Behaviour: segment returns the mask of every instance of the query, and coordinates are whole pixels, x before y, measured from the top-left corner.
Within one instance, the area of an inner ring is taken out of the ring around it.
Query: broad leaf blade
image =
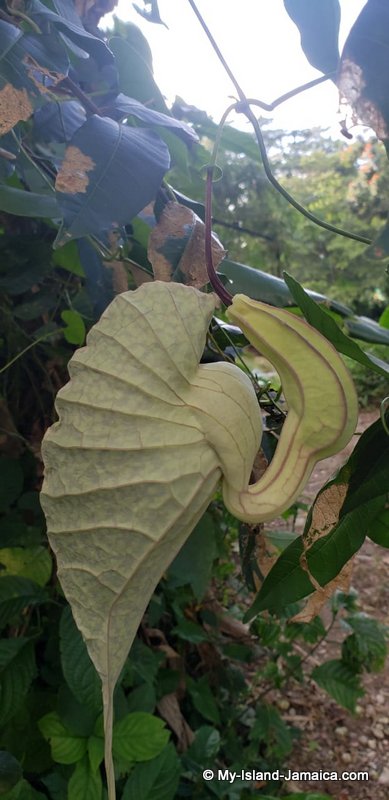
[[[312,670],[311,677],[334,698],[336,702],[350,711],[355,711],[356,702],[363,694],[363,690],[360,685],[358,676],[353,672],[340,660],[332,660],[324,663]]]
[[[63,214],[63,225],[56,242],[56,247],[72,239],[91,234],[101,234],[102,230],[110,228],[112,224],[128,224],[134,216],[153,199],[169,166],[169,155],[167,147],[153,131],[125,127],[108,118],[95,116],[91,117],[77,130],[65,152],[65,158],[56,180],[58,204]]]
[[[122,800],[172,800],[175,796],[178,785],[180,772],[180,763],[175,748],[169,743],[160,754],[150,762],[137,764],[131,774],[126,783],[123,791]]]
[[[285,281],[280,278],[240,263],[224,259],[220,266],[220,273],[226,276],[231,282],[228,287],[233,295],[242,293],[253,299],[257,299],[278,307],[285,307],[295,305],[294,297]],[[330,299],[321,294],[309,290],[305,293],[315,301],[325,303],[327,307],[344,317],[350,317],[353,313],[351,309],[335,300]]]
[[[379,138],[387,141],[389,134],[389,8],[387,3],[377,0],[368,0],[352,28],[346,41],[342,55],[339,75],[337,83],[341,92],[350,103],[363,123],[373,128]]]
[[[103,686],[106,744],[105,759],[111,795],[113,791],[113,767],[110,755],[114,688],[144,611],[155,585],[203,514],[222,475],[227,482],[230,475],[248,485],[261,428],[261,416],[250,380],[235,365],[199,365],[214,305],[214,298],[182,284],[155,282],[118,296],[88,336],[88,346],[77,351],[69,365],[70,383],[56,396],[59,421],[46,434],[43,446],[46,473],[42,496],[50,542],[57,556],[58,574]]]
[[[339,0],[284,0],[284,5],[287,12],[300,31],[301,39],[301,46],[309,62],[317,69],[324,73],[336,72],[339,61],[338,39],[340,20],[340,7]]]
[[[59,219],[61,214],[55,194],[45,195],[27,191],[8,186],[4,184],[0,186],[0,209],[5,212],[19,216],[41,217],[53,219]]]
[[[73,619],[70,608],[66,607],[62,614],[60,625],[60,648],[62,668],[66,682],[78,701],[92,711],[98,712],[102,710],[101,681],[92,663],[87,651],[85,643]]]

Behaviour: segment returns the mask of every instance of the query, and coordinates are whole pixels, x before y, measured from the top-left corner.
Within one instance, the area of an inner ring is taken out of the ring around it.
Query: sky
[[[197,5],[229,65],[247,96],[270,102],[280,95],[301,84],[320,76],[319,72],[310,66],[301,50],[299,32],[285,11],[283,0],[197,0]],[[172,103],[177,94],[188,103],[206,111],[217,121],[235,96],[233,85],[213,51],[187,0],[159,0],[160,15],[169,28],[144,21],[128,0],[120,0],[114,12],[122,19],[131,21],[139,26],[148,40],[153,56],[155,78],[168,103]],[[339,98],[337,90],[331,82],[327,82],[288,101],[270,114],[274,127],[289,130],[316,127],[329,128],[332,136],[339,137],[339,121],[344,114],[339,112]],[[353,23],[367,0],[340,0],[341,8],[340,46],[342,46]],[[244,128],[247,124],[241,115],[231,122]],[[110,14],[104,17],[104,27],[109,26]],[[138,6],[143,8],[143,0],[138,0]]]

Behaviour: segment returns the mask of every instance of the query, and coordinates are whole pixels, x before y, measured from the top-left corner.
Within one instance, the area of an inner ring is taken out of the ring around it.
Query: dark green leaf
[[[254,724],[250,732],[250,738],[252,742],[265,743],[267,748],[273,753],[278,755],[280,759],[289,753],[292,747],[292,735],[276,708],[266,704],[263,704],[259,706]]]
[[[303,553],[302,537],[298,537],[283,551],[271,570],[266,577],[252,605],[245,615],[244,621],[250,621],[259,612],[266,609],[273,612],[279,611],[287,605],[311,594],[314,590],[306,572],[301,568],[300,559]]]
[[[22,767],[15,757],[11,754],[1,749],[0,754],[0,795],[11,790],[18,782],[22,777]]]
[[[386,642],[387,636],[385,627],[376,620],[364,613],[360,612],[351,615],[347,617],[347,624],[352,628],[353,633],[344,640],[342,646],[342,661],[348,665],[355,672],[360,672],[363,668],[370,672],[376,672],[384,668],[387,652],[387,646]]]
[[[112,110],[120,112],[121,116],[127,115],[135,117],[148,125],[169,128],[178,136],[179,136],[188,144],[198,140],[196,133],[185,123],[165,113],[162,113],[153,109],[149,108],[133,98],[121,93],[115,99],[112,106]]]
[[[39,194],[15,188],[2,184],[0,187],[0,210],[19,216],[42,217],[53,219],[58,219],[61,215],[54,193],[49,195]]]
[[[34,320],[46,313],[57,305],[58,299],[56,295],[43,292],[39,292],[32,300],[19,304],[13,309],[13,313],[16,318],[24,320]]]
[[[199,713],[207,720],[216,724],[216,725],[220,725],[220,715],[216,700],[210,688],[208,676],[204,676],[196,681],[187,679],[187,687],[194,706]]]
[[[300,0],[284,0],[284,5],[288,14],[298,27],[301,37],[301,46],[309,62],[317,69],[326,74],[337,71],[339,60],[338,40],[340,20],[340,7],[339,0]]]
[[[150,713],[154,712],[157,700],[155,688],[148,683],[144,683],[131,691],[127,699],[128,711],[132,712],[137,711],[144,711]],[[171,675],[171,671],[169,669],[169,676]]]
[[[192,586],[194,593],[199,601],[203,597],[210,580],[213,562],[217,555],[216,532],[214,522],[211,516],[206,513],[202,518],[170,566],[168,572],[170,582],[173,587],[184,585],[188,583]]]
[[[2,456],[0,459],[0,510],[3,511],[13,504],[18,497],[22,493],[24,479],[23,472],[20,462],[16,460]]]
[[[101,712],[101,682],[88,654],[84,641],[74,621],[69,607],[65,607],[61,617],[60,626],[60,641],[61,663],[65,679],[74,696],[89,709],[94,712]]]
[[[0,631],[12,621],[16,620],[25,608],[32,605],[38,605],[44,603],[47,599],[45,592],[34,582],[23,577],[8,575],[0,576]]]
[[[193,643],[198,643],[202,641],[206,641],[208,637],[206,633],[202,627],[196,623],[186,619],[182,619],[177,626],[172,629],[172,634],[180,638]]]
[[[86,121],[86,112],[79,102],[74,100],[54,102],[47,102],[40,108],[35,111],[34,116],[34,140],[40,142],[69,142],[75,132]]]
[[[349,339],[342,331],[333,319],[316,303],[311,299],[298,282],[285,272],[284,274],[285,280],[296,302],[302,310],[306,320],[332,342],[338,351],[344,354],[375,371],[385,376],[389,374],[389,365],[384,362],[362,351],[358,344]]]
[[[186,752],[186,756],[198,764],[206,764],[215,759],[221,747],[221,738],[218,730],[210,726],[202,726],[196,731],[194,741]]]
[[[109,41],[109,46],[115,57],[115,63],[118,70],[120,88],[124,95],[134,98],[149,107],[165,113],[169,113],[163,97],[154,79],[152,70],[151,55],[147,43],[139,29],[134,25],[127,28],[127,40],[114,36]]]
[[[330,696],[334,698],[336,702],[350,711],[355,711],[355,706],[358,699],[364,694],[359,682],[358,676],[353,672],[340,660],[330,660],[313,669],[311,675],[312,679],[316,681],[320,687],[327,691]]]
[[[0,677],[0,726],[6,724],[19,710],[25,701],[25,698],[36,672],[34,649],[32,642],[26,641],[23,647],[3,671]]]
[[[384,500],[380,498],[375,498],[342,517],[329,534],[318,539],[306,553],[307,560],[310,572],[322,586],[337,576],[344,565],[360,548],[365,538],[370,523],[382,507]]]
[[[369,538],[377,544],[383,547],[389,548],[389,507],[388,507],[381,510],[381,511],[373,520],[369,528],[368,533]]]
[[[360,317],[352,317],[344,320],[344,325],[349,335],[367,342],[377,343],[378,344],[389,345],[389,331],[373,320],[362,316]]]
[[[221,263],[219,270],[222,275],[226,275],[232,282],[228,287],[232,294],[243,293],[253,299],[257,299],[278,307],[295,306],[295,299],[284,280],[264,272],[225,258]],[[309,290],[305,293],[316,302],[325,302],[326,306],[343,317],[347,317],[353,314],[352,310],[337,301],[328,299],[324,295]]]
[[[73,42],[81,49],[76,53],[80,57],[86,57],[88,53],[93,56],[97,63],[101,66],[113,63],[113,56],[109,49],[103,40],[93,35],[85,30],[73,4],[65,1],[55,0],[55,5],[59,13],[57,14],[51,10],[39,0],[30,0],[29,5],[29,16],[44,30],[49,22],[52,31],[59,30],[66,43]]]
[[[145,763],[137,764],[131,774],[126,783],[123,791],[122,800],[174,800],[178,784],[180,772],[180,762],[176,752],[172,744],[168,744],[160,754],[152,760]]]
[[[110,119],[93,115],[76,132],[65,154],[65,164],[59,172],[56,183],[58,203],[65,218],[55,246],[61,245],[72,239],[91,234],[101,235],[102,230],[109,228],[113,225],[129,223],[133,217],[153,199],[169,166],[169,155],[167,147],[153,131],[122,126]],[[78,158],[81,177],[76,178]],[[67,171],[66,165],[67,153],[71,162]]]

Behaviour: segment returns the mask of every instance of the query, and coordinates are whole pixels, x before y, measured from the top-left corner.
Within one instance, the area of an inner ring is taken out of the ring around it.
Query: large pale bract
[[[85,347],[77,351],[69,363],[70,381],[58,394],[56,403],[59,419],[46,434],[42,449],[46,469],[41,501],[46,516],[49,539],[57,559],[59,579],[102,682],[106,741],[105,759],[110,800],[116,796],[111,752],[113,691],[149,599],[157,583],[212,499],[221,478],[226,506],[239,518],[257,522],[277,516],[296,499],[316,460],[339,450],[352,435],[356,420],[356,401],[354,387],[341,358],[319,333],[293,315],[241,296],[235,298],[228,314],[254,344],[271,358],[281,377],[290,410],[271,466],[257,483],[249,485],[251,471],[262,433],[261,413],[250,379],[235,365],[223,363],[199,365],[214,307],[214,296],[180,284],[155,282],[117,296],[91,331]]]
[[[70,382],[58,393],[56,404],[59,420],[48,430],[43,443],[45,478],[41,498],[47,521],[49,539],[57,559],[59,579],[102,682],[106,722],[107,760],[109,756],[112,721],[112,694],[144,610],[157,583],[210,502],[222,474],[222,466],[245,486],[260,442],[261,422],[259,408],[249,380],[239,369],[229,364],[199,365],[211,316],[215,310],[214,297],[178,284],[156,282],[118,296],[89,334],[86,346],[75,353],[69,365]],[[208,434],[213,430],[224,443],[223,457],[219,456]]]

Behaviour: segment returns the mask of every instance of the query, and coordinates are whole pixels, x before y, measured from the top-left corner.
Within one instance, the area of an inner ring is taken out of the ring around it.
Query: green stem
[[[45,340],[54,335],[58,335],[60,333],[60,329],[53,331],[51,331],[39,338],[35,340],[26,347],[15,356],[5,365],[0,369],[0,375],[6,371],[9,368],[17,361],[27,352],[41,342]]]

